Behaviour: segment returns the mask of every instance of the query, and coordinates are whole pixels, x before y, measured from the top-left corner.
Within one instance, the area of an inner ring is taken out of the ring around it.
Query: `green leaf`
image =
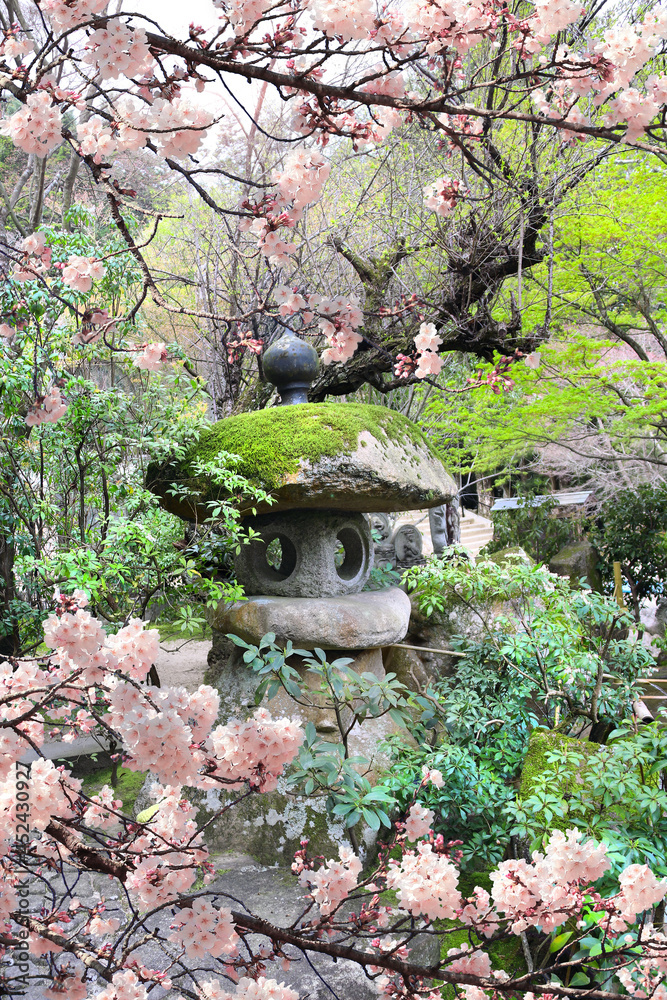
[[[573,935],[573,931],[567,931],[558,935],[551,940],[549,951],[552,953],[560,951],[567,943]]]
[[[157,803],[150,806],[138,813],[136,818],[138,823],[143,824],[147,824],[157,812],[159,810],[161,803]]]

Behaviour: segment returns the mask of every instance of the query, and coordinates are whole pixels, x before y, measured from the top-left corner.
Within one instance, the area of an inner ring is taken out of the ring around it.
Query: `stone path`
[[[166,686],[183,686],[190,691],[195,690],[204,680],[204,675],[207,668],[207,657],[212,645],[211,640],[169,640],[160,642],[160,653],[156,664],[156,668],[162,684]]]
[[[208,888],[218,890],[217,904],[240,910],[244,899],[253,913],[278,925],[289,926],[303,910],[303,891],[296,878],[285,869],[263,867],[246,855],[219,855],[213,858],[218,875]],[[370,1000],[378,995],[375,986],[358,966],[342,960],[336,962],[325,956],[313,956],[307,959],[296,953],[288,971],[276,964],[267,961],[265,975],[292,987],[302,1000]],[[119,884],[101,876],[85,874],[78,879],[72,895],[87,901],[98,900],[104,895],[107,907],[104,916],[111,917],[126,907]],[[172,944],[162,945],[154,941],[144,945],[132,954],[151,969],[165,969],[169,963],[165,949],[176,958],[177,948]],[[151,1000],[176,1000],[182,987],[192,986],[177,962],[169,971],[174,986],[169,991],[157,986],[150,991]],[[43,1000],[45,987],[35,977],[47,970],[46,957],[30,962],[29,985],[24,995],[25,1000]],[[195,969],[199,981],[206,981],[222,965],[214,959],[208,957],[195,961],[185,961],[189,968]],[[49,897],[51,889],[58,898],[63,889],[63,883],[52,880],[50,887],[42,882],[34,881],[30,892],[33,911],[37,900]],[[172,912],[166,909],[162,916],[150,926],[164,937],[169,933]],[[93,971],[89,973],[88,997],[93,998],[105,987],[104,981]],[[6,961],[2,970],[10,979],[14,973],[12,963]],[[255,944],[266,943],[265,939],[253,934],[250,939]],[[228,981],[220,980],[224,988],[232,988]]]

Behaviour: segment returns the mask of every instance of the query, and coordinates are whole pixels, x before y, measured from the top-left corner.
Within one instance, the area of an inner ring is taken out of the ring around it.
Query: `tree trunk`
[[[20,640],[18,624],[12,605],[15,598],[15,588],[13,568],[15,551],[12,537],[0,534],[0,579],[2,615],[2,627],[3,633],[0,637],[0,657],[16,656],[20,651]]]

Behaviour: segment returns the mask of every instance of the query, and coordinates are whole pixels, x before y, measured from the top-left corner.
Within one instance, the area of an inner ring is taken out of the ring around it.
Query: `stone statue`
[[[429,521],[434,554],[442,554],[446,548],[460,542],[460,519],[458,498],[454,498],[452,502],[429,509]]]
[[[390,537],[393,528],[392,519],[385,513],[374,512],[368,515],[373,536],[373,539],[376,545],[382,545],[386,544]]]
[[[393,541],[396,557],[396,565],[404,568],[408,568],[422,561],[423,539],[420,530],[413,525],[405,524],[397,529],[393,536]]]

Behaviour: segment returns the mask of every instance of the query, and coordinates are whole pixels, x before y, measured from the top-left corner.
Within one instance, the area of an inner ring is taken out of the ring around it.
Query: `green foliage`
[[[534,567],[519,563],[510,567],[485,561],[474,566],[467,561],[433,559],[424,566],[411,569],[404,575],[409,589],[414,592],[420,611],[428,615],[445,610],[454,600],[470,608],[480,617],[495,659],[531,682],[541,703],[544,721],[550,727],[556,724],[556,715],[575,732],[602,717],[619,718],[629,710],[636,678],[655,665],[649,653],[626,634],[633,622],[631,616],[608,598],[588,590],[573,590],[566,579],[551,574],[543,567]],[[499,615],[492,607],[498,601],[506,602],[507,612]]]
[[[493,540],[486,545],[480,554],[482,558],[511,546],[521,546],[537,563],[547,563],[571,538],[573,527],[569,521],[553,516],[553,512],[558,506],[557,500],[550,498],[538,504],[533,503],[534,495],[528,494],[518,497],[517,509],[496,512],[491,515],[494,527]]]
[[[541,831],[556,828],[567,807],[568,788],[551,779],[544,783],[544,797],[524,796],[522,807],[515,803],[531,735],[537,725],[560,728],[554,739],[579,749],[582,757],[594,751],[578,739],[567,739],[561,732],[581,736],[586,726],[601,718],[615,720],[629,715],[636,679],[654,665],[651,656],[626,633],[631,620],[613,601],[589,591],[572,590],[568,582],[541,568],[519,564],[508,566],[459,560],[434,560],[405,574],[422,613],[436,617],[463,603],[478,613],[483,637],[477,641],[461,638],[448,641],[463,654],[451,676],[411,699],[417,713],[410,727],[411,742],[397,735],[388,741],[393,758],[392,768],[383,783],[404,810],[418,792],[419,801],[435,810],[435,829],[447,839],[461,840],[464,871],[499,862],[509,849],[511,836],[526,835],[517,818],[521,807],[524,826],[542,824]],[[442,771],[444,787],[422,784],[422,767]],[[635,804],[646,806],[647,796],[639,797]],[[505,613],[499,614],[498,601],[505,601]]]
[[[238,515],[230,503],[221,503],[214,512],[218,525],[198,525],[196,536],[183,539],[183,523],[160,508],[156,497],[143,487],[148,463],[186,454],[205,427],[205,404],[200,381],[176,367],[147,376],[131,365],[131,356],[111,350],[102,342],[77,347],[71,342],[78,323],[74,308],[81,298],[63,286],[61,300],[47,296],[38,281],[20,285],[9,281],[0,290],[0,311],[19,331],[13,341],[0,343],[0,541],[10,557],[3,562],[4,603],[0,606],[0,635],[11,637],[15,653],[39,642],[39,624],[51,605],[54,587],[83,590],[89,595],[93,612],[111,623],[121,623],[129,616],[164,615],[185,635],[202,630],[204,606],[242,594],[230,573],[232,550],[243,542]],[[137,276],[132,266],[121,256],[109,258],[106,275],[96,286],[104,305],[120,312]],[[69,409],[57,423],[28,428],[24,422],[28,406],[53,383],[58,385]],[[56,259],[92,251],[92,234],[76,228],[71,234],[48,230]],[[213,481],[231,485],[237,495],[260,496],[235,469],[235,457],[200,470]],[[137,328],[118,322],[116,347],[137,339]],[[83,224],[88,218],[82,209],[73,221]],[[116,249],[118,236],[109,239],[108,251]]]
[[[549,259],[525,272],[522,282],[522,321],[524,331],[541,329],[547,314],[547,289],[552,282],[550,339],[539,347],[539,367],[531,369],[521,362],[512,366],[513,390],[497,395],[487,386],[470,393],[431,398],[423,421],[450,467],[496,475],[531,463],[539,449],[554,443],[572,450],[569,461],[573,476],[595,479],[605,469],[618,476],[617,458],[626,469],[632,457],[661,466],[664,451],[667,404],[667,358],[664,334],[667,277],[664,217],[667,204],[667,175],[664,165],[641,162],[632,155],[600,167],[561,204],[554,219],[554,256],[551,276]],[[517,296],[516,280],[507,280],[492,312],[499,322],[511,317],[511,295]],[[465,386],[465,370],[448,379],[448,386],[459,391]],[[567,461],[566,452],[561,449],[559,461]],[[646,466],[637,468],[640,476],[646,475]],[[480,365],[484,373],[492,366]]]
[[[667,485],[640,484],[635,488],[618,491],[613,498],[600,506],[590,537],[600,554],[604,581],[608,592],[614,589],[613,562],[618,561],[630,586],[636,610],[639,600],[646,597],[664,595],[664,582],[667,578]]]
[[[615,730],[606,746],[586,744],[572,740],[554,743],[540,755],[540,767],[533,760],[529,776],[522,782],[520,797],[508,806],[513,819],[513,834],[529,839],[532,849],[541,849],[553,828],[578,828],[587,835],[606,843],[612,863],[612,877],[629,864],[648,864],[658,876],[667,876],[667,786],[664,781],[667,768],[667,731],[664,726],[651,724],[635,732],[627,725]]]

